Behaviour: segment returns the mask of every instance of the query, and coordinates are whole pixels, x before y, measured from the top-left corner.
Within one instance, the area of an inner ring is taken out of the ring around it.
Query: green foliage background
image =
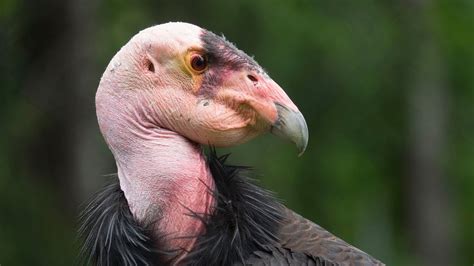
[[[34,1],[2,0],[0,6],[0,265],[71,265],[77,253],[75,241],[76,216],[81,202],[106,180],[102,175],[116,170],[95,123],[93,108],[94,93],[101,74],[111,57],[130,37],[145,27],[170,21],[187,21],[224,35],[241,49],[252,55],[287,92],[305,116],[310,130],[309,146],[303,157],[297,158],[294,148],[272,137],[262,137],[242,146],[220,151],[233,153],[232,162],[255,166],[264,186],[275,191],[287,205],[349,242],[391,265],[418,265],[426,262],[426,255],[444,251],[428,250],[426,254],[416,247],[417,238],[425,233],[412,225],[414,201],[424,199],[423,189],[413,184],[410,169],[413,140],[411,140],[413,103],[410,99],[419,79],[441,83],[443,99],[439,107],[445,115],[443,147],[439,155],[438,168],[442,170],[441,186],[448,196],[446,206],[448,221],[444,227],[455,251],[448,255],[454,265],[472,265],[474,259],[474,0],[426,0],[418,7],[417,1],[330,1],[310,0],[214,1],[134,1],[114,0],[69,2],[49,0]],[[96,142],[89,158],[103,158],[103,167],[88,176],[97,183],[76,194],[81,163],[76,163],[78,131],[77,118],[91,129],[86,141]],[[416,59],[426,42],[435,48],[440,72],[418,72],[419,64],[433,64]],[[88,27],[86,48],[68,43],[83,26]],[[63,73],[65,68],[74,70],[52,83],[41,83],[42,73]],[[85,49],[89,69],[82,69],[74,56],[78,49]],[[87,81],[79,96],[69,87],[76,86],[68,77]],[[72,13],[81,15],[74,26],[67,24]],[[418,197],[410,197],[409,187],[419,190]],[[57,53],[61,53],[61,60],[48,60]],[[94,11],[74,13],[76,8]],[[48,51],[44,57],[35,56],[42,51]],[[55,42],[67,48],[61,52]],[[70,36],[63,40],[54,36]],[[437,209],[438,201],[430,204]]]

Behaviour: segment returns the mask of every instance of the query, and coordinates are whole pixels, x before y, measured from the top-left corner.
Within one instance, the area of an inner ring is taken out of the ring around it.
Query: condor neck
[[[145,226],[153,226],[156,238],[161,238],[159,242],[167,243],[167,247],[158,247],[170,250],[184,250],[180,254],[184,254],[192,248],[196,240],[196,236],[202,233],[205,227],[201,220],[191,216],[192,213],[203,214],[208,214],[213,204],[213,199],[209,190],[214,188],[214,183],[200,145],[194,143],[174,132],[165,129],[157,128],[138,127],[131,130],[125,130],[120,133],[128,132],[130,136],[128,143],[121,143],[115,148],[109,143],[113,151],[116,160],[121,187],[128,202],[131,211],[135,218]]]

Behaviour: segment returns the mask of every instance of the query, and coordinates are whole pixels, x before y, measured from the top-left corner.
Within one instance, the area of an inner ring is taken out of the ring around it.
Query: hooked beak
[[[303,155],[308,143],[308,129],[304,117],[282,88],[268,76],[263,74],[244,70],[244,79],[247,82],[242,82],[242,72],[235,72],[234,79],[229,79],[228,89],[224,89],[218,94],[221,102],[237,102],[239,106],[243,104],[253,109],[252,114],[257,114],[258,119],[253,120],[248,118],[248,121],[253,121],[253,123],[249,123],[250,127],[254,127],[252,132],[262,133],[266,132],[270,129],[271,133],[295,144],[298,150],[298,156]],[[244,124],[247,128],[248,124]],[[231,106],[237,104],[230,104]]]
[[[278,103],[275,103],[278,115],[277,119],[271,127],[271,133],[277,136],[290,141],[294,143],[298,150],[298,156],[301,156],[304,152],[307,146],[308,142],[308,130],[307,125],[303,116],[300,111],[294,111],[283,105]]]

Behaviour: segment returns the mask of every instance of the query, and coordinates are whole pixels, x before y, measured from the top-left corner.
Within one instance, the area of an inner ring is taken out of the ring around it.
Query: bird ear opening
[[[149,71],[154,73],[155,72],[155,68],[153,62],[152,62],[149,60],[147,60],[147,67],[148,71]]]
[[[155,73],[155,64],[153,64],[153,62],[149,59],[147,59],[145,63],[146,65],[147,70],[150,72]]]
[[[155,64],[158,64],[157,63],[153,57],[149,54],[147,53],[146,59],[145,62],[145,66],[148,71],[152,73],[156,73],[154,72],[156,71]]]

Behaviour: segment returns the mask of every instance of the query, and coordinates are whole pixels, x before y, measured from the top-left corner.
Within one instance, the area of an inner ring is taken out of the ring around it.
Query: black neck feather
[[[79,230],[79,234],[83,239],[83,243],[80,255],[80,261],[87,265],[156,265],[159,261],[159,252],[155,251],[156,241],[152,237],[151,231],[144,226],[135,221],[132,214],[129,209],[128,204],[117,179],[114,182],[104,187],[101,191],[97,193],[85,208],[81,215],[81,226]]]
[[[278,242],[276,234],[282,217],[281,205],[276,201],[270,193],[251,182],[248,176],[250,168],[246,167],[229,165],[225,164],[228,155],[218,157],[213,148],[208,157],[208,164],[215,182],[215,188],[209,190],[216,200],[216,208],[211,214],[207,215],[192,213],[187,214],[203,221],[206,227],[205,233],[199,237],[195,246],[182,262],[187,265],[230,265],[244,262],[253,252]],[[150,227],[138,224],[133,218],[123,193],[120,189],[118,182],[105,187],[100,193],[99,192],[85,209],[81,219],[82,224],[80,232],[84,240],[82,256],[95,265],[159,265],[166,264],[160,258],[171,255],[158,249],[160,240],[164,241],[165,237],[151,237]]]
[[[244,262],[250,254],[268,245],[278,242],[276,232],[282,219],[281,206],[268,191],[263,189],[251,182],[248,177],[249,171],[248,167],[225,165],[228,155],[218,157],[213,149],[211,150],[208,163],[215,182],[215,189],[212,193],[217,202],[217,209],[208,217],[203,217],[206,224],[206,233],[198,238],[197,244],[191,253],[187,256],[186,261],[193,265],[229,265],[239,262]]]

